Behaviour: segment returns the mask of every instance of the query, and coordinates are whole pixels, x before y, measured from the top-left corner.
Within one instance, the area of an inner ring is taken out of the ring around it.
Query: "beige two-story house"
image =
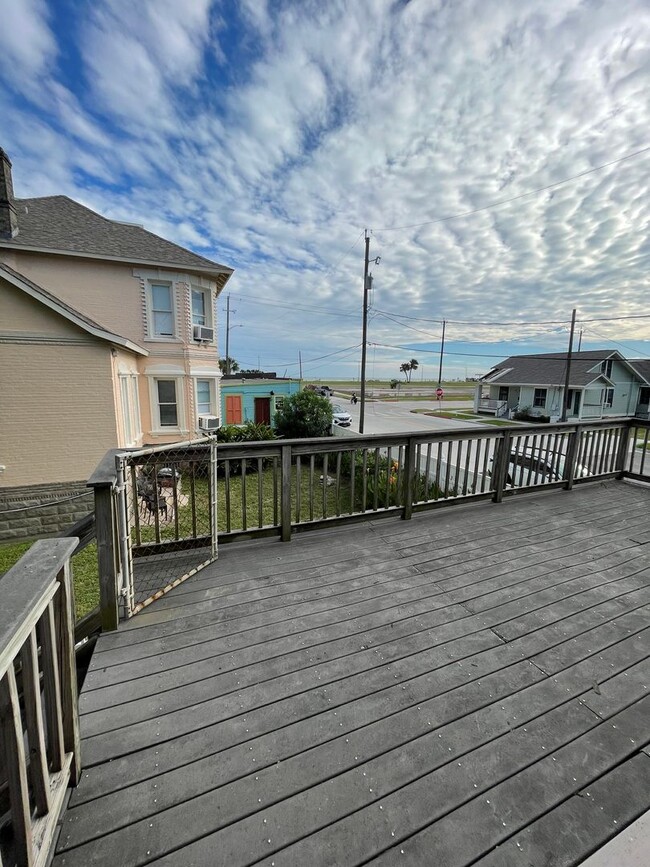
[[[218,415],[220,406],[216,300],[233,270],[159,237],[140,226],[113,221],[64,196],[23,199],[14,197],[11,162],[0,148],[0,359],[2,406],[0,414],[0,489],[85,481],[107,449],[182,441],[197,436],[199,415]]]

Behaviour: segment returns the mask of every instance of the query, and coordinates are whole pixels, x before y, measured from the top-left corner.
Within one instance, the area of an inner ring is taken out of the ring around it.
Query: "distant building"
[[[223,424],[242,424],[249,421],[273,425],[273,417],[282,400],[300,390],[300,381],[295,379],[278,378],[275,373],[261,372],[225,375],[221,379],[221,396],[222,406],[221,419]]]
[[[572,353],[568,400],[567,419],[588,420],[618,416],[647,416],[650,400],[650,361],[627,360],[619,352],[605,349]],[[510,417],[514,412],[525,410],[532,416],[548,416],[552,421],[558,419],[562,412],[567,364],[567,352],[513,356],[498,364],[481,379],[476,389],[475,408],[477,412]]]

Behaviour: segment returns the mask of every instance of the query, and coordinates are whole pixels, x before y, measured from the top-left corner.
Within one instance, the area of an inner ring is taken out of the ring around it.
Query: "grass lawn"
[[[389,396],[385,396],[377,398],[383,402],[416,401],[425,401],[431,403],[439,403],[434,393],[430,395],[412,394],[405,392],[399,394],[394,393]],[[451,392],[445,392],[445,400],[464,401],[471,402],[475,397],[466,393],[461,393],[455,394]]]
[[[72,568],[75,597],[75,606],[77,620],[81,618],[99,604],[99,593],[97,555],[96,543],[92,543],[72,558]],[[33,541],[10,543],[0,545],[0,575],[6,571],[17,562],[20,558],[32,545]]]
[[[242,475],[231,475],[229,481],[230,527],[227,522],[227,495],[225,478],[219,477],[218,484],[217,524],[219,532],[235,531],[273,525],[280,520],[280,480],[278,466],[277,505],[274,504],[273,468],[264,468],[261,474],[250,472],[245,476],[245,484]],[[338,505],[336,484],[325,486],[325,506],[323,500],[322,468],[315,467],[313,485],[313,518],[330,517],[350,511],[350,482],[341,478],[338,494]],[[195,479],[195,500],[196,530],[198,535],[210,534],[209,490],[207,479]],[[309,495],[309,462],[302,464],[300,476],[300,521],[310,520]],[[178,530],[180,538],[193,536],[193,524],[191,503],[178,507]],[[141,542],[155,541],[155,524],[141,515]],[[168,522],[160,521],[160,539],[175,539],[176,527],[175,517],[171,514]],[[295,464],[292,468],[292,521],[297,519],[297,506],[296,469]],[[328,476],[334,480],[336,473],[336,460],[330,460],[328,467]],[[185,482],[180,482],[183,494],[189,493],[189,485]],[[135,540],[135,529],[132,534]]]
[[[275,524],[273,470],[264,469],[261,475],[250,473],[246,476],[245,499],[241,475],[230,478],[230,503],[231,517],[230,530],[244,529],[244,514],[247,529]],[[80,619],[99,604],[99,587],[96,543],[92,543],[72,558],[72,569],[75,598],[76,618]],[[320,479],[323,470],[315,467],[313,487],[313,519],[350,512],[350,482],[342,478],[337,495],[336,484],[324,487]],[[196,529],[198,535],[210,533],[208,486],[207,480],[196,479]],[[0,544],[0,574],[8,571],[32,545],[34,541]],[[301,472],[300,521],[307,521],[311,518],[309,506],[309,467],[303,465]],[[180,537],[193,536],[192,507],[188,504],[179,508],[178,520]],[[226,487],[224,478],[219,478],[218,526],[220,532],[226,532]],[[141,516],[141,542],[155,541],[155,525]],[[169,522],[160,524],[160,538],[165,539],[175,538],[175,522],[173,516]],[[294,465],[292,491],[292,520],[296,520],[297,503],[296,488],[296,469]],[[328,476],[334,479],[336,471],[335,460],[328,465]],[[261,515],[258,493],[258,481],[261,481]],[[277,515],[280,516],[279,485],[278,481]],[[325,505],[323,505],[323,489],[325,493]]]
[[[429,411],[423,410],[413,410],[413,412],[423,414],[434,417],[445,418],[453,420],[468,421],[477,422],[483,424],[495,426],[508,426],[513,424],[513,421],[499,419],[489,418],[464,411],[444,410],[433,410]]]

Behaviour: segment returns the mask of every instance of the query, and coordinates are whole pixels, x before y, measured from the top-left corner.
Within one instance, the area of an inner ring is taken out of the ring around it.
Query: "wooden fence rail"
[[[74,610],[70,571],[70,558],[78,543],[77,537],[37,541],[21,559],[1,578],[0,635],[0,815],[5,823],[0,830],[0,864],[39,867],[46,864],[68,784],[77,785],[80,772],[80,755],[76,671],[74,651]]]
[[[205,550],[212,541],[213,496],[219,507],[218,543],[244,538],[275,535],[288,542],[293,533],[316,527],[395,514],[408,521],[415,512],[490,498],[495,503],[527,491],[558,488],[571,489],[574,485],[606,478],[630,478],[650,481],[649,422],[637,419],[611,419],[590,422],[478,427],[440,431],[218,444],[216,451],[216,481],[209,480],[210,442],[177,444],[127,453],[127,470],[117,480],[115,451],[108,454],[89,483],[95,487],[97,536],[99,546],[103,629],[116,628],[123,611],[125,563],[128,556],[153,587],[144,593],[155,599],[182,578],[171,573],[177,564],[186,575],[191,567],[190,552]],[[125,491],[132,519],[126,529],[117,525],[117,491]]]

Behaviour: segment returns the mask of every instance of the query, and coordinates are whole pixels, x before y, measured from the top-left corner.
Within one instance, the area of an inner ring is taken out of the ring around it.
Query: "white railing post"
[[[78,543],[77,537],[38,541],[4,576],[0,585],[0,759],[6,775],[11,856],[10,864],[25,867],[46,864],[69,784],[77,785],[80,773],[79,725],[74,636],[73,598],[70,575],[70,558]],[[7,834],[0,841],[0,864],[5,863],[3,849]]]

